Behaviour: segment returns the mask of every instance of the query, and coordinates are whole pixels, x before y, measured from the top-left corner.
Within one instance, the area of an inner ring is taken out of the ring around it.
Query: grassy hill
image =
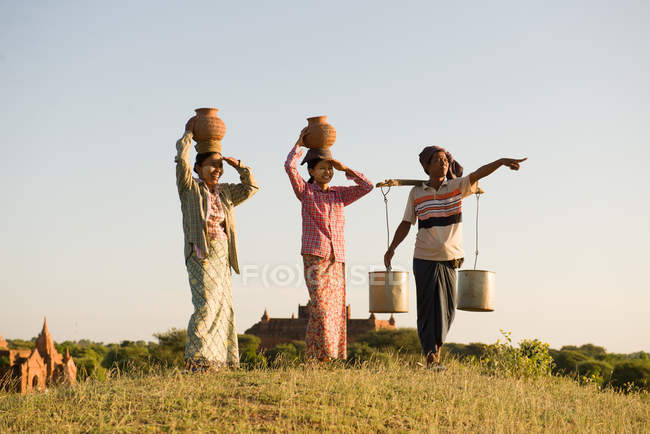
[[[394,357],[387,365],[369,364],[356,368],[304,364],[291,368],[227,371],[190,375],[179,370],[160,371],[156,373],[123,375],[114,374],[104,381],[89,380],[75,387],[60,387],[24,396],[0,391],[0,431],[101,431],[110,430],[139,431],[184,430],[242,431],[261,430],[284,431],[288,430],[385,431],[562,431],[647,432],[650,428],[650,399],[647,393],[623,394],[599,389],[594,385],[581,385],[567,378],[550,376],[535,378],[496,377],[482,374],[476,364],[449,361],[445,371],[439,372],[424,369],[412,363]]]

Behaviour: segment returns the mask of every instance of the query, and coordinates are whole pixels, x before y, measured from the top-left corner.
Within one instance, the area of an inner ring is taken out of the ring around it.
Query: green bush
[[[75,341],[66,341],[59,343],[55,343],[55,347],[60,354],[65,354],[67,349],[72,357],[82,357],[85,352],[90,349],[96,354],[100,355],[102,359],[108,351],[108,347],[102,343],[89,341],[84,339],[77,342]]]
[[[150,355],[148,346],[141,342],[123,341],[120,345],[112,344],[102,362],[102,366],[107,369],[112,369],[116,368],[123,372],[142,371],[150,368],[152,359]]]
[[[577,373],[581,382],[592,382],[601,386],[610,380],[613,368],[609,363],[596,360],[587,360],[577,364]]]
[[[262,368],[267,366],[267,361],[265,356],[257,351],[261,342],[259,337],[252,335],[241,334],[243,335],[238,335],[238,343],[240,355],[240,363],[242,367],[251,369],[258,368]]]
[[[366,333],[357,339],[356,342],[365,344],[372,348],[382,351],[391,351],[396,353],[421,354],[421,347],[416,329],[410,328],[401,328],[394,330],[381,330]]]
[[[471,360],[469,359],[479,360],[487,355],[488,345],[481,343],[460,344],[456,343],[445,343],[441,350],[441,356],[444,360],[449,355],[461,360]]]
[[[158,344],[149,345],[149,350],[152,362],[163,367],[172,367],[183,368],[185,362],[184,357],[187,334],[185,329],[181,330],[173,328],[165,332],[153,334],[158,340]]]
[[[250,352],[246,351],[244,352],[240,352],[240,364],[243,368],[252,369],[258,369],[267,367],[268,362],[266,358],[263,354],[255,352]]]
[[[295,340],[290,343],[296,348],[297,355],[299,359],[304,360],[305,358],[306,346],[306,342],[303,340]]]
[[[278,367],[283,366],[290,366],[298,364],[300,361],[298,350],[292,343],[282,343],[275,346],[275,347],[265,351],[264,355],[270,365]]]
[[[388,364],[391,357],[384,346],[384,352],[370,346],[364,342],[356,342],[348,345],[348,351],[347,364],[354,366],[370,363],[378,363],[384,365]]]
[[[606,349],[603,347],[594,345],[589,343],[578,346],[564,346],[559,350],[564,351],[572,351],[579,352],[587,356],[593,358],[597,358],[603,355],[607,354]]]
[[[238,340],[238,346],[240,352],[253,351],[257,351],[262,340],[257,336],[245,334],[241,334],[237,336]]]
[[[627,356],[631,359],[637,359],[646,360],[650,360],[650,355],[647,353],[643,351],[637,351],[639,352],[632,353]]]
[[[347,357],[347,361],[352,364],[365,362],[370,360],[373,355],[377,353],[377,350],[371,347],[367,343],[361,342],[356,342],[348,345]]]
[[[33,349],[35,346],[35,342],[36,338],[32,338],[32,340],[31,341],[27,341],[20,339],[7,339],[8,347],[10,349]]]
[[[480,364],[487,373],[495,375],[505,375],[530,378],[545,375],[550,375],[553,363],[553,360],[549,353],[549,345],[536,339],[532,340],[522,340],[518,348],[512,346],[511,333],[500,330],[506,342],[502,343],[499,339],[495,344],[488,345],[486,349],[486,355],[480,360]]]
[[[581,352],[572,350],[562,350],[554,354],[554,373],[567,376],[577,377],[578,373],[578,366],[580,363],[592,360],[591,358]]]
[[[102,367],[103,356],[90,348],[75,348],[74,354],[71,354],[77,367],[77,377],[81,382],[87,378],[93,378],[101,380],[104,380],[106,376],[106,368]]]
[[[610,385],[616,389],[624,391],[650,391],[650,361],[639,359],[620,362],[615,366],[611,375]]]

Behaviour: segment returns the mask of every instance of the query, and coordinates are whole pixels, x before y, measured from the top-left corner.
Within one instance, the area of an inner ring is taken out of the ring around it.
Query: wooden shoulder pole
[[[376,184],[376,187],[382,187],[405,186],[413,186],[420,185],[423,183],[427,182],[427,180],[405,179],[387,179],[383,181]],[[479,187],[477,194],[483,194],[486,192]]]

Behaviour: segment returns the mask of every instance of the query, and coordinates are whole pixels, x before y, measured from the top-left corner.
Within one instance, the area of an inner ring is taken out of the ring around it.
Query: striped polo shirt
[[[437,190],[425,184],[414,186],[410,192],[403,219],[413,225],[417,222],[418,226],[414,255],[415,258],[435,261],[445,261],[464,257],[462,245],[462,199],[478,191],[478,182],[470,186],[469,176],[449,180],[445,180]]]

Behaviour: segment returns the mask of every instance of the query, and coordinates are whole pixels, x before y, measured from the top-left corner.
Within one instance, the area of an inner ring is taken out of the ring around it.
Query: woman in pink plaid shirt
[[[309,319],[306,334],[306,357],[325,361],[346,357],[347,320],[345,306],[345,274],[344,207],[359,199],[373,189],[373,185],[364,175],[349,168],[333,158],[328,149],[310,149],[301,164],[307,163],[310,179],[306,182],[297,171],[297,161],[302,155],[303,138],[306,131],[303,129],[297,142],[290,152],[285,163],[285,168],[295,193],[302,204],[302,244],[301,253],[303,257],[305,279],[310,296],[309,309]],[[357,186],[328,186],[333,176],[333,169],[345,172],[347,178],[354,181]]]

